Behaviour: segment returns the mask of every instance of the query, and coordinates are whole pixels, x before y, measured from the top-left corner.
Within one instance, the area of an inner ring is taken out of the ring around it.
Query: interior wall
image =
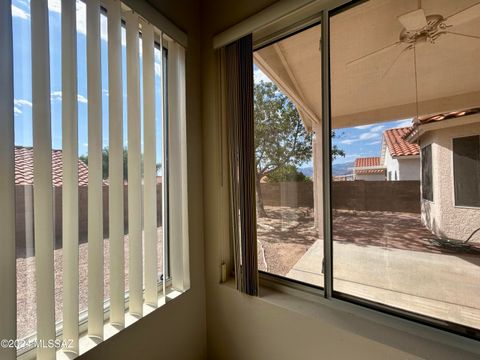
[[[207,302],[207,350],[209,359],[276,359],[404,359],[475,359],[475,355],[461,350],[365,319],[354,313],[348,313],[338,310],[326,309],[325,305],[305,303],[293,307],[290,295],[280,296],[283,300],[277,303],[271,299],[276,297],[264,293],[258,298],[242,295],[230,284],[220,284],[222,262],[228,261],[229,247],[227,172],[225,147],[225,126],[221,125],[218,118],[217,85],[217,72],[215,56],[212,46],[213,36],[274,2],[270,0],[209,0],[202,3],[202,83],[203,119],[204,211],[206,288]],[[314,309],[307,314],[306,308]]]
[[[191,288],[185,293],[96,347],[81,357],[83,359],[182,359],[206,359],[206,330],[204,264],[202,173],[202,141],[200,75],[200,4],[198,0],[182,0],[168,1],[157,0],[149,2],[180,28],[188,34],[188,48],[186,54],[186,88],[188,160],[189,221]]]

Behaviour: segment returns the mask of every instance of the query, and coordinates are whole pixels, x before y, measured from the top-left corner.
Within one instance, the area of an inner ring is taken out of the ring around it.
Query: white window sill
[[[317,319],[323,323],[327,323],[331,326],[405,351],[411,352],[420,357],[424,357],[432,350],[432,343],[437,352],[446,347],[454,348],[471,355],[472,359],[480,357],[480,345],[478,341],[413,321],[338,299],[325,299],[322,290],[313,288],[309,289],[308,286],[297,286],[292,282],[290,287],[288,279],[281,281],[261,279],[260,294],[256,299],[300,314],[304,316]],[[237,291],[234,280],[230,280],[221,285]]]
[[[88,323],[87,318],[80,320],[79,328],[84,328],[84,331],[80,333],[79,342],[79,354],[77,354],[59,349],[56,351],[56,360],[63,360],[72,359],[84,354],[102,342],[112,337],[136,322],[182,294],[182,292],[167,287],[167,296],[159,296],[157,308],[143,303],[143,317],[136,317],[128,312],[128,296],[126,296],[125,322],[125,326],[121,327],[113,325],[109,322],[109,303],[107,300],[105,308],[104,336],[103,340],[87,335],[87,327]],[[23,352],[20,350],[17,359],[20,360],[32,360],[36,359],[36,352],[34,348]],[[58,332],[57,339],[62,339],[61,331]]]

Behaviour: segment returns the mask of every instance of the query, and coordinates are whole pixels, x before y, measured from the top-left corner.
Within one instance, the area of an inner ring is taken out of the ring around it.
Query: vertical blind
[[[238,290],[250,295],[258,295],[257,252],[255,192],[254,116],[253,109],[253,59],[252,36],[248,35],[225,47],[225,72],[227,88],[226,104],[228,116],[230,159],[232,206],[232,218],[235,266],[235,272]]]
[[[163,242],[163,291],[166,296],[168,260],[171,267],[169,274],[174,290],[189,289],[186,124],[185,49],[138,14],[117,0],[86,0],[86,51],[88,143],[88,336],[104,340],[105,305],[109,304],[110,324],[125,327],[125,307],[137,318],[143,316],[145,304],[155,308],[159,302],[158,226],[157,213],[162,210]],[[63,281],[62,324],[63,339],[69,340],[69,352],[80,354],[79,337],[82,330],[79,317],[79,161],[77,31],[77,1],[61,0],[62,175],[62,232],[63,272],[60,281],[56,276],[54,262],[55,227],[52,176],[52,133],[49,25],[49,9],[47,0],[30,1],[32,67],[31,72],[33,143],[35,260],[36,292],[36,339],[46,343],[59,337],[59,324],[55,317],[55,282]],[[2,230],[0,258],[0,284],[3,294],[0,298],[0,338],[16,340],[16,313],[14,105],[14,63],[11,1],[0,0],[0,137],[0,226]],[[104,210],[103,194],[106,180],[108,184],[109,274],[109,303],[105,300],[104,269]],[[107,69],[102,69],[101,18],[102,12],[108,20],[108,54]],[[108,120],[102,113],[102,74],[106,70],[108,75]],[[126,28],[126,101],[123,94],[122,65],[122,26]],[[104,179],[103,136],[102,131],[108,131],[109,143],[108,180]],[[55,347],[38,347],[34,350],[39,360],[56,358]],[[15,348],[1,348],[0,359],[15,359],[17,354]],[[128,180],[128,216],[124,218],[124,180]],[[128,140],[128,178],[124,173],[124,140]],[[159,161],[164,169],[161,190],[157,185],[157,165]],[[124,226],[128,221],[128,265],[125,260]],[[171,199],[172,206],[157,204],[157,191],[161,191],[163,199]],[[125,293],[126,264],[128,268],[129,293]],[[127,118],[127,136],[123,130],[123,115]],[[171,232],[171,243],[167,246],[166,228]],[[157,96],[161,97],[161,108],[155,106]],[[160,87],[156,86],[155,75],[160,77]],[[158,126],[157,118],[163,118],[163,127]],[[158,156],[159,141],[162,149],[162,158]],[[102,122],[108,122],[107,130],[103,129]],[[160,51],[161,57],[157,59],[154,51]]]

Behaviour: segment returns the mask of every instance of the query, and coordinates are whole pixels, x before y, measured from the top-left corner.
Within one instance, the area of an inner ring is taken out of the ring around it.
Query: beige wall
[[[140,360],[157,359],[193,360],[206,359],[206,328],[205,305],[203,217],[202,174],[202,141],[200,75],[200,2],[196,0],[183,0],[167,1],[158,0],[149,2],[154,5],[167,17],[188,34],[189,47],[186,53],[187,119],[189,214],[191,288],[183,295],[142,319],[116,336],[102,343],[80,358],[83,359],[136,359]]]
[[[480,116],[476,115],[479,117],[479,122],[472,124],[435,130],[426,133],[421,139],[421,147],[432,144],[433,195],[433,202],[422,200],[422,221],[437,235],[454,239],[466,240],[471,233],[480,226],[480,208],[473,208],[454,206],[453,173],[453,163],[452,142],[453,138],[472,135],[476,134],[480,136]],[[477,242],[480,238],[478,235],[474,238]]]
[[[473,359],[479,357],[448,346],[381,325],[353,314],[328,309],[324,306],[310,303],[294,305],[290,295],[263,294],[259,299],[239,294],[231,285],[221,284],[221,263],[228,260],[229,251],[228,204],[226,154],[221,154],[221,149],[225,150],[225,127],[220,125],[217,117],[215,56],[212,47],[212,36],[274,2],[270,0],[212,0],[207,2],[202,12],[203,19],[202,30],[202,69],[204,190],[205,222],[205,256],[207,307],[207,347],[209,359],[243,360],[340,359],[415,359],[420,358],[441,360],[446,359]]]

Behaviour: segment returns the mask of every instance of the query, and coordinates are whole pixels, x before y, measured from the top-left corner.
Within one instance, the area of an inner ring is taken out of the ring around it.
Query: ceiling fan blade
[[[423,9],[418,9],[399,16],[398,19],[407,31],[411,31],[418,30],[424,28],[427,24],[427,20]]]
[[[465,23],[480,17],[480,2],[478,3],[473,5],[455,14],[450,16],[446,19],[444,23],[448,26],[457,26],[461,24]]]
[[[384,79],[392,69],[398,61],[403,54],[407,51],[413,49],[413,46],[415,45],[410,45],[401,50],[389,67],[386,70],[382,76],[382,79]]]
[[[480,39],[480,36],[473,35],[467,34],[456,32],[449,31],[445,31],[446,34],[449,34],[464,37],[475,39]]]
[[[398,41],[394,43],[393,43],[369,53],[350,61],[345,65],[349,66],[364,61],[372,57],[373,56],[378,55],[394,48],[401,44],[401,43],[402,42]]]

